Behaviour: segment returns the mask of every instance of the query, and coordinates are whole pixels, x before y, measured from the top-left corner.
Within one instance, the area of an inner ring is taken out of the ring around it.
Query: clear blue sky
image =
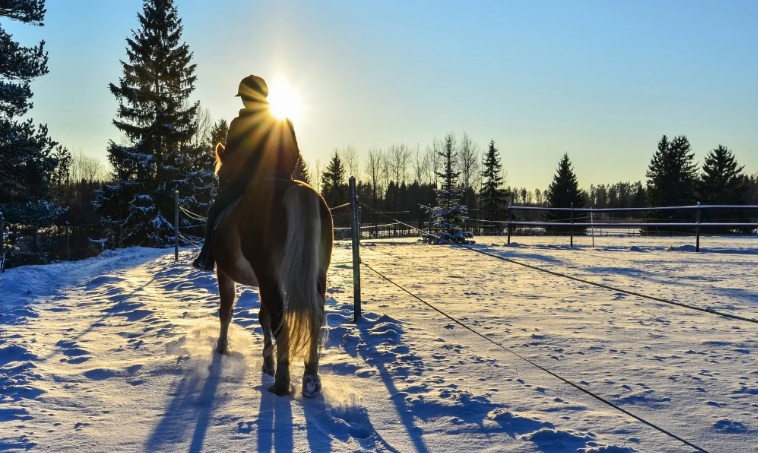
[[[720,144],[730,147],[748,174],[758,173],[758,1],[399,1],[322,1],[176,0],[184,28],[183,38],[193,51],[198,77],[194,98],[216,119],[232,120],[241,105],[234,96],[239,79],[252,72],[267,79],[284,78],[297,90],[306,107],[295,124],[301,148],[312,169],[317,159],[325,164],[335,148],[353,144],[365,161],[366,150],[402,143],[423,148],[447,133],[467,133],[483,148],[494,138],[507,173],[506,184],[531,189],[548,187],[563,152],[569,155],[581,185],[643,180],[660,135],[688,135],[699,164],[707,152]],[[3,27],[25,46],[46,39],[51,73],[33,82],[34,107],[29,116],[49,126],[51,136],[66,147],[105,159],[108,140],[120,141],[120,134],[112,124],[117,104],[107,87],[121,76],[127,36],[138,28],[137,15],[142,9],[142,0],[48,0],[45,27],[32,27],[3,20]]]

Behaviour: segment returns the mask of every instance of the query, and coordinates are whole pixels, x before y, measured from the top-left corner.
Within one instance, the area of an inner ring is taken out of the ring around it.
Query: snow
[[[184,248],[175,263],[172,249],[127,248],[82,261],[10,269],[0,276],[0,451],[172,451],[585,452],[689,452],[690,447],[573,388],[515,355],[521,356],[710,452],[758,452],[758,336],[755,324],[671,305],[561,277],[566,275],[619,289],[750,318],[758,318],[758,238],[701,238],[702,253],[695,253],[691,238],[610,237],[576,238],[572,249],[567,238],[515,237],[509,246],[500,237],[478,237],[472,248],[511,260],[503,261],[458,247],[423,245],[411,240],[365,241],[361,251],[364,319],[353,324],[351,251],[347,243],[337,243],[329,276],[326,338],[321,363],[323,395],[304,400],[300,392],[301,363],[293,368],[294,396],[277,397],[267,391],[273,380],[260,372],[262,340],[257,320],[258,292],[240,287],[228,356],[213,354],[218,327],[216,278],[189,266],[197,250]],[[415,297],[385,280],[366,266],[382,273]]]

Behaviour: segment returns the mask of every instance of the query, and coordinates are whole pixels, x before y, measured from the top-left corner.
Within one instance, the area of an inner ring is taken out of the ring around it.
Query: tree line
[[[134,245],[163,246],[173,243],[174,204],[177,193],[182,208],[198,216],[182,215],[180,229],[185,237],[202,236],[204,216],[216,192],[213,149],[216,143],[225,142],[228,126],[225,120],[213,121],[198,101],[191,101],[196,79],[192,52],[182,40],[182,22],[173,0],[144,0],[143,11],[137,15],[139,26],[127,39],[126,58],[121,61],[122,76],[108,86],[118,105],[113,121],[122,139],[109,141],[107,149],[109,168],[81,153],[75,154],[49,137],[46,125],[19,119],[32,108],[30,81],[48,72],[44,40],[34,47],[21,47],[0,27],[0,189],[0,222],[4,222],[3,244],[12,243],[11,265],[93,255],[104,248]],[[423,147],[394,144],[385,149],[371,148],[362,156],[352,145],[336,149],[324,169],[318,162],[312,173],[302,156],[294,176],[318,188],[332,208],[348,202],[347,175],[356,175],[359,198],[363,204],[363,221],[376,227],[399,220],[420,228],[451,232],[474,227],[479,231],[497,230],[507,218],[507,203],[552,207],[621,208],[694,204],[758,204],[758,174],[747,177],[732,151],[722,145],[709,152],[698,170],[687,136],[661,137],[651,159],[645,181],[592,185],[588,191],[581,190],[568,155],[563,154],[549,188],[530,190],[506,185],[506,169],[496,143],[491,140],[484,149],[465,132],[460,135],[449,133]],[[9,0],[0,11],[0,17],[42,27],[45,0]],[[345,210],[334,209],[336,226],[347,226],[350,220]],[[738,210],[718,213],[724,218],[743,218],[749,214]]]

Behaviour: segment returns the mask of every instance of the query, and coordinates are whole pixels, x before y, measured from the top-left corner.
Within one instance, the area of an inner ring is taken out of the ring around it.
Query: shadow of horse
[[[145,451],[161,451],[174,444],[181,444],[188,436],[189,431],[192,431],[189,452],[203,452],[203,447],[212,418],[214,409],[222,404],[218,397],[217,391],[223,376],[223,357],[217,354],[210,354],[211,360],[207,367],[207,377],[197,369],[190,369],[188,375],[181,379],[179,384],[172,392],[173,398],[164,411],[163,417],[156,426],[145,444]]]

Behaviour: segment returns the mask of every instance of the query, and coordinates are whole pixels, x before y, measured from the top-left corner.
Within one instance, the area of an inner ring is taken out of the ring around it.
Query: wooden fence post
[[[571,222],[570,229],[570,247],[573,248],[573,233],[574,213],[574,205],[572,201],[570,208],[571,206],[570,217],[570,224]]]
[[[700,234],[701,212],[701,203],[697,201],[696,214],[696,252],[700,252]]]
[[[349,180],[349,184],[351,211],[352,254],[354,301],[354,322],[358,322],[362,315],[360,284],[360,258],[359,254],[360,238],[359,207],[356,186],[356,180],[354,176],[350,176]]]
[[[178,255],[179,241],[178,237],[179,233],[179,191],[175,189],[175,224],[174,222],[175,230],[175,261],[178,261]]]

